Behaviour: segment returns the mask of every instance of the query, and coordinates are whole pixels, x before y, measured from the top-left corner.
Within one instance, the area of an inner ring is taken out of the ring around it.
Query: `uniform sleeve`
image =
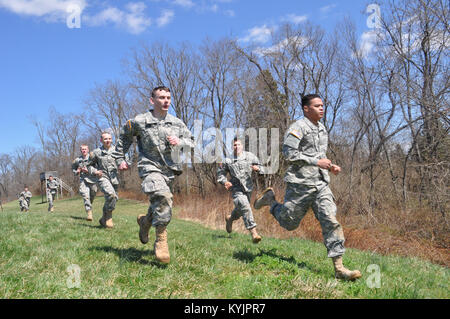
[[[192,134],[185,124],[184,123],[180,123],[181,127],[180,128],[180,133],[178,137],[180,141],[179,146],[181,147],[185,147],[194,148],[195,146],[194,138]]]
[[[77,170],[79,166],[79,163],[77,159],[75,159],[72,163],[72,171],[75,176],[79,175],[77,174]]]
[[[318,160],[316,157],[308,156],[304,154],[298,149],[301,141],[303,137],[303,133],[299,130],[292,127],[290,127],[284,141],[282,148],[282,152],[287,161],[294,163],[298,163],[303,162],[310,165],[317,165]]]
[[[257,165],[259,168],[258,174],[262,175],[266,174],[266,169],[261,163],[258,157],[254,154],[252,154],[252,159],[251,157],[252,163],[250,164],[255,165]]]
[[[136,125],[134,120],[128,120],[122,128],[114,150],[112,153],[112,157],[116,160],[117,165],[120,166],[122,162],[126,161],[125,155],[128,151],[133,141],[133,136],[137,135]]]
[[[89,160],[87,166],[88,173],[91,175],[93,175],[98,171],[97,168],[98,163],[98,159],[95,153],[96,152],[91,152],[89,156]]]
[[[219,163],[217,169],[217,182],[223,185],[228,181],[226,175],[227,177],[228,168],[226,164],[224,163]]]

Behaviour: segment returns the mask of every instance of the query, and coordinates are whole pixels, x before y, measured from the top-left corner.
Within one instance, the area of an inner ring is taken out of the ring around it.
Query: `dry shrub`
[[[436,231],[440,227],[444,227],[442,223],[438,223],[432,213],[418,210],[405,213],[394,210],[389,211],[385,210],[377,211],[372,219],[363,214],[341,214],[338,199],[338,219],[343,227],[346,240],[345,246],[353,248],[375,252],[383,255],[394,254],[404,256],[414,256],[449,267],[450,263],[450,256],[448,246],[449,240],[448,231]],[[183,219],[199,222],[213,229],[225,229],[225,216],[231,212],[234,207],[230,193],[221,188],[214,192],[210,192],[205,199],[198,195],[190,195],[180,194],[175,196],[174,204],[180,208],[177,217]],[[321,228],[312,211],[308,212],[297,229],[293,231],[282,229],[269,212],[267,207],[259,211],[253,210],[255,220],[258,225],[258,231],[262,236],[273,237],[282,239],[291,238],[303,238],[323,243]],[[242,219],[233,223],[233,230],[239,232],[246,232]],[[276,189],[277,201],[283,201],[284,189]],[[436,238],[435,233],[444,234]],[[256,196],[255,192],[252,198],[252,203]]]
[[[126,190],[120,190],[118,193],[119,198],[123,198],[140,201],[145,202],[149,201],[148,200],[148,196],[145,194],[141,192],[132,191]]]

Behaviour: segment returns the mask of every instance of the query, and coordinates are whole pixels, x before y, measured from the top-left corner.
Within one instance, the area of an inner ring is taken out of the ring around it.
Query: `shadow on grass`
[[[167,264],[162,264],[154,260],[147,260],[142,258],[146,256],[154,255],[154,250],[139,250],[135,248],[116,248],[109,246],[104,246],[100,247],[93,247],[89,250],[105,251],[104,252],[116,254],[120,259],[120,263],[132,262],[139,263],[145,265],[151,265],[163,269],[167,268]]]
[[[233,258],[234,258],[246,263],[251,263],[258,257],[268,256],[268,257],[282,261],[288,262],[298,267],[299,268],[306,269],[310,271],[315,273],[319,273],[319,271],[311,267],[304,262],[299,262],[292,256],[288,258],[288,257],[283,256],[276,253],[276,249],[264,250],[266,249],[259,249],[259,253],[253,253],[247,249],[243,250],[237,251],[233,253]]]
[[[86,220],[86,218],[85,217],[71,216],[69,217],[76,220]]]
[[[107,229],[104,227],[99,224],[95,225],[85,224],[78,224],[81,226],[90,228],[99,229]]]
[[[230,234],[225,235],[221,235],[213,234],[212,237],[214,239],[223,239],[221,238],[227,239],[231,239],[232,237],[232,235]]]

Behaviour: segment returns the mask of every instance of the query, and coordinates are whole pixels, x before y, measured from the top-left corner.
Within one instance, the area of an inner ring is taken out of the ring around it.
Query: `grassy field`
[[[0,216],[1,237],[0,242],[0,298],[271,298],[281,299],[294,298],[449,298],[449,269],[417,259],[392,256],[382,256],[349,248],[344,256],[344,265],[362,270],[363,278],[355,282],[344,282],[335,280],[331,260],[326,257],[326,250],[321,243],[296,239],[281,240],[267,237],[258,245],[252,244],[248,235],[208,229],[195,223],[176,219],[176,208],[174,218],[168,228],[171,263],[167,265],[158,264],[153,254],[154,228],[150,232],[151,242],[145,246],[139,242],[136,215],[147,212],[147,205],[136,201],[119,199],[113,219],[116,227],[111,230],[103,229],[98,226],[103,199],[99,196],[94,205],[94,222],[86,221],[80,197],[55,201],[55,213],[47,213],[47,203],[41,204],[38,197],[32,199],[31,212],[20,214],[17,201],[5,204]]]

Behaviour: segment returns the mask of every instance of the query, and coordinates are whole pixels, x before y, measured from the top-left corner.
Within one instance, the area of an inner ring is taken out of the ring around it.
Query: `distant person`
[[[302,97],[302,105],[304,117],[291,125],[285,135],[282,150],[284,156],[290,164],[285,176],[287,187],[283,204],[276,202],[273,189],[269,188],[255,201],[254,206],[258,210],[264,206],[270,206],[270,212],[282,227],[290,231],[296,229],[310,207],[321,225],[324,242],[329,256],[333,261],[336,279],[353,280],[361,277],[360,271],[346,269],[343,265],[342,256],[345,251],[343,230],[336,218],[336,206],[329,185],[330,180],[328,171],[336,175],[341,171],[340,167],[332,163],[326,156],[328,137],[326,129],[320,121],[324,115],[323,102],[319,95],[313,94]]]
[[[242,141],[236,137],[233,141],[233,158],[229,158],[225,159],[224,163],[219,164],[217,172],[218,177],[217,181],[223,185],[227,190],[231,190],[233,201],[235,207],[231,214],[227,215],[225,219],[226,223],[226,229],[228,233],[232,233],[232,225],[234,221],[242,217],[246,228],[250,232],[253,243],[259,243],[262,238],[257,232],[256,228],[257,224],[255,223],[250,203],[251,196],[253,188],[252,172],[263,173],[257,156],[250,152],[243,151]],[[230,174],[230,181],[227,180],[227,174]]]
[[[138,170],[142,183],[142,191],[149,196],[150,205],[147,214],[138,216],[137,221],[140,227],[139,234],[140,241],[145,245],[148,241],[148,234],[152,224],[156,229],[156,238],[154,246],[156,258],[160,263],[170,263],[169,247],[167,240],[167,226],[170,222],[172,217],[172,186],[175,176],[182,173],[180,164],[172,156],[184,146],[190,147],[194,146],[192,134],[181,120],[169,114],[168,110],[171,104],[171,94],[169,88],[161,86],[153,89],[151,95],[150,102],[154,107],[148,112],[138,115],[134,119],[127,121],[122,130],[116,146],[115,156],[120,162],[119,169],[124,170],[129,169],[124,157],[136,136],[139,153]]]
[[[29,190],[27,186],[25,186],[23,191],[19,194],[19,203],[21,211],[23,211],[28,212],[30,208],[30,202],[32,197],[32,193]]]
[[[59,183],[52,175],[50,175],[47,181],[46,188],[47,199],[49,203],[48,210],[49,212],[53,212],[54,211],[54,207],[53,202],[54,201],[58,191]]]
[[[72,164],[72,170],[75,176],[79,176],[80,180],[79,193],[83,199],[84,203],[85,210],[87,214],[87,221],[93,221],[92,208],[92,204],[95,198],[97,190],[97,180],[96,176],[90,175],[87,167],[89,162],[89,146],[84,144],[80,146],[81,156],[75,159]]]
[[[97,184],[104,195],[105,201],[103,208],[103,215],[99,221],[100,225],[106,228],[113,228],[114,224],[112,218],[112,214],[115,209],[116,203],[118,199],[118,195],[117,192],[119,184],[118,175],[118,169],[116,161],[112,156],[112,153],[114,149],[112,142],[112,135],[107,132],[101,132],[101,140],[102,146],[90,153],[88,169],[89,174],[97,176]]]

